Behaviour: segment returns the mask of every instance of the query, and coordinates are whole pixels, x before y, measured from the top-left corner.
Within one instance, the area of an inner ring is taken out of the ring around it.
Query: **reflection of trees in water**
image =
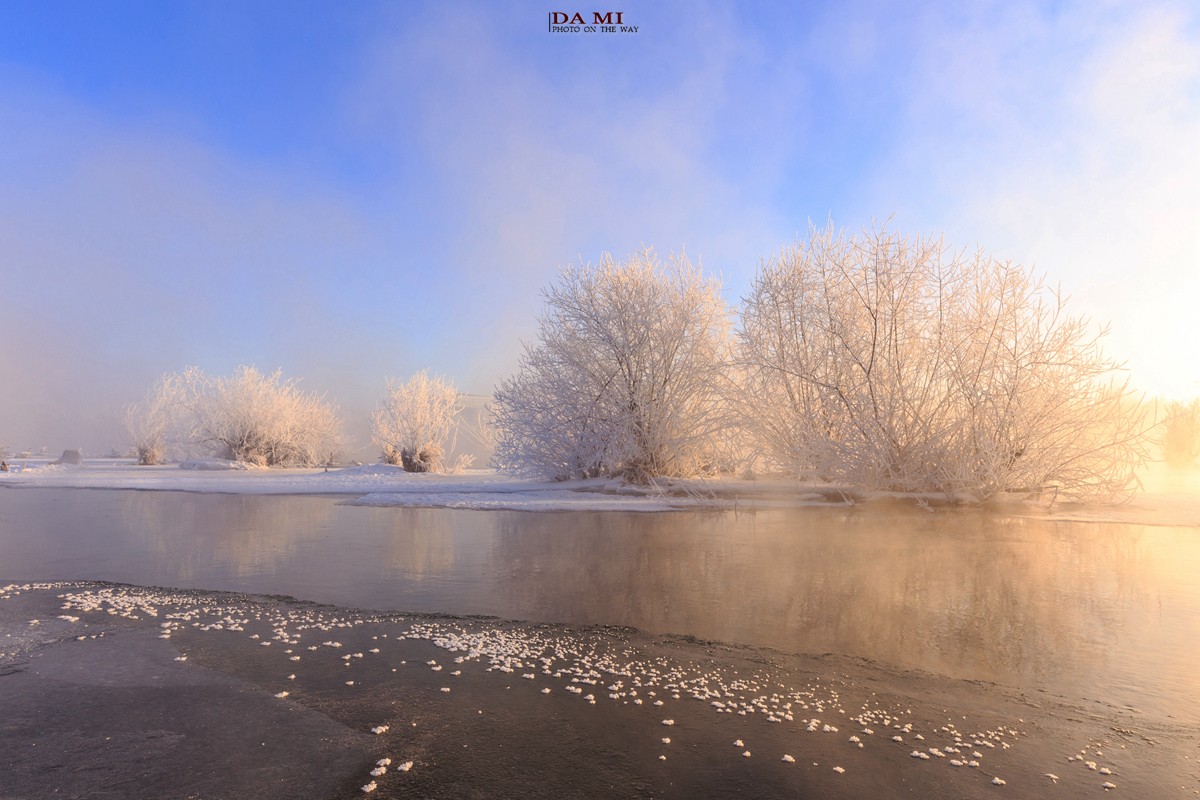
[[[251,591],[288,593],[306,599],[347,604],[438,611],[476,610],[457,597],[445,597],[448,585],[467,583],[475,591],[481,580],[479,563],[488,553],[468,512],[425,509],[365,508],[342,506],[330,497],[229,495],[169,492],[121,492],[120,515],[134,545],[132,559],[143,548],[155,556],[146,560],[161,565],[167,580],[205,588],[244,587]],[[425,596],[422,602],[412,603],[414,593]],[[490,515],[474,513],[481,520]]]
[[[1086,672],[1111,658],[1110,644],[1130,631],[1152,602],[1139,528],[999,517],[978,511],[927,512],[875,507],[846,510],[817,509],[737,515],[602,515],[598,514],[502,515],[495,546],[502,605],[523,616],[571,622],[612,623],[804,652],[837,652],[959,675],[1003,679],[1016,675],[1050,677],[1068,667]]]
[[[707,550],[720,549],[719,515],[688,515],[689,530],[680,529],[678,514],[571,513],[527,514],[512,512],[500,514],[495,546],[496,571],[505,578],[497,588],[506,597],[502,604],[512,607],[517,614],[558,621],[633,625],[653,630],[657,620],[689,620],[693,614],[704,611],[690,606],[705,593],[696,591],[707,581],[694,557],[700,550],[688,552],[688,537],[704,542]]]
[[[360,510],[369,516],[363,523],[375,542],[370,556],[375,562],[376,570],[397,578],[401,577],[418,582],[444,577],[453,570],[460,561],[471,561],[468,557],[474,548],[471,543],[473,526],[468,512],[433,509],[399,508],[371,508]]]
[[[301,542],[329,535],[329,519],[335,505],[329,498],[240,495],[197,493],[125,491],[119,493],[119,509],[125,528],[166,562],[175,566],[180,580],[186,582],[212,575],[243,576],[274,573],[280,564],[294,557]]]

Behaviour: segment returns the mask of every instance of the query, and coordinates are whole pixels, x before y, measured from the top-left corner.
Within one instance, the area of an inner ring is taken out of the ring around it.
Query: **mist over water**
[[[292,595],[300,599],[371,608],[489,615],[531,621],[616,625],[801,653],[836,652],[899,667],[1100,701],[1160,715],[1200,716],[1194,665],[1200,657],[1200,538],[1195,527],[1011,517],[978,510],[925,511],[887,503],[854,508],[666,514],[485,512],[348,507],[326,497],[267,497],[131,491],[34,489],[4,491],[0,515],[0,580],[97,579],[156,585]]]

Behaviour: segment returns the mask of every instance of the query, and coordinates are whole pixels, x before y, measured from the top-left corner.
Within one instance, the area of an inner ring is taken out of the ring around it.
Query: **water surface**
[[[868,658],[885,664],[1119,704],[1158,715],[1200,717],[1200,580],[1200,529],[1009,517],[975,510],[927,511],[896,505],[744,512],[632,514],[492,512],[350,507],[328,497],[249,496],[107,490],[13,489],[0,491],[0,580],[96,579],[162,586],[278,594],[354,607],[491,615],[531,621],[617,625],[804,653],[834,652]]]

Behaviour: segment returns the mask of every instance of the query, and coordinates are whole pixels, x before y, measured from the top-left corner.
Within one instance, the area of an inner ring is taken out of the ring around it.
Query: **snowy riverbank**
[[[464,509],[469,510],[658,512],[684,510],[750,510],[771,508],[896,503],[921,506],[932,510],[956,507],[952,499],[934,494],[919,497],[880,493],[869,495],[847,487],[802,484],[782,478],[728,478],[665,479],[648,486],[635,486],[609,479],[555,482],[522,479],[488,470],[469,470],[459,474],[412,474],[394,466],[376,464],[330,469],[248,469],[228,462],[210,461],[143,467],[127,459],[94,459],[75,466],[28,460],[15,463],[9,472],[0,472],[0,487],[107,489],[273,495],[340,495],[350,505]],[[1063,520],[1200,527],[1200,472],[1173,473],[1157,467],[1143,476],[1146,489],[1122,505],[1087,505],[1050,501],[1046,498],[1017,498],[990,506],[999,513]]]
[[[453,475],[408,473],[399,467],[378,464],[332,469],[237,469],[224,462],[189,462],[182,465],[138,466],[130,461],[105,459],[74,466],[30,463],[0,476],[0,486],[95,489],[119,489],[277,495],[344,495],[349,503],[374,506],[437,507],[490,510],[567,511],[633,511],[650,512],[689,508],[722,508],[730,503],[731,497],[719,498],[712,492],[672,491],[671,487],[629,487],[612,480],[541,482],[520,479],[481,469]]]

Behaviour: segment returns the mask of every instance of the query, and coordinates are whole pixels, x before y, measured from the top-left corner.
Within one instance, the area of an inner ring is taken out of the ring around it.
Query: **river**
[[[923,510],[899,503],[873,503],[851,507],[646,514],[616,513],[537,513],[353,507],[324,496],[244,496],[200,493],[37,488],[0,491],[0,580],[103,580],[147,585],[289,595],[305,600],[362,608],[482,615],[537,622],[616,625],[799,653],[829,652],[865,658],[887,666],[1101,701],[1157,716],[1200,718],[1200,529],[1185,527],[1030,518],[977,510]]]

